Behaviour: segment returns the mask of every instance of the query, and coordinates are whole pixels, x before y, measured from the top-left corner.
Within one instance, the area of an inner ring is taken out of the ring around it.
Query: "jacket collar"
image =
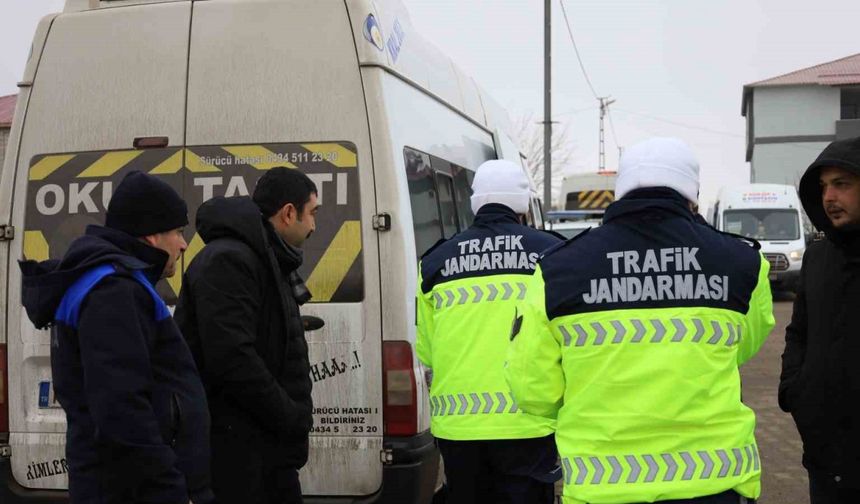
[[[605,212],[603,222],[607,223],[616,219],[644,212],[653,212],[671,214],[678,216],[690,221],[694,221],[694,214],[690,210],[686,199],[676,191],[668,188],[646,188],[633,191],[610,205]]]
[[[117,256],[115,260],[126,268],[134,270],[141,270],[153,286],[159,281],[169,257],[167,252],[151,246],[130,235],[114,229],[100,226],[91,225],[86,228],[85,235],[99,238],[106,241],[128,254],[128,256]]]
[[[509,223],[520,224],[519,216],[509,207],[496,203],[490,203],[482,206],[475,217],[474,224],[478,225],[496,223]]]

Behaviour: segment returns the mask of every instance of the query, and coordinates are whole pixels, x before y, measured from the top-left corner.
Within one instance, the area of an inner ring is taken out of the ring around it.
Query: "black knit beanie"
[[[132,171],[125,176],[115,191],[109,203],[106,218],[106,227],[122,231],[134,237],[141,237],[164,232],[188,225],[187,205],[172,187],[158,178],[139,171]]]

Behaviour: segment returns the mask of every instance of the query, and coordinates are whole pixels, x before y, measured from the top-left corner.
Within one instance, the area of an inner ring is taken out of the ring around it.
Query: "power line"
[[[576,43],[566,10],[563,0],[559,0],[568,34],[573,46],[580,67],[584,77],[595,99],[600,99],[592,84],[584,65]]]
[[[745,138],[745,135],[737,134],[729,132],[721,131],[699,126],[684,123],[655,116],[618,108],[616,106],[616,110],[632,115],[647,118],[652,120],[669,124],[685,128],[697,130],[719,135],[740,138]]]

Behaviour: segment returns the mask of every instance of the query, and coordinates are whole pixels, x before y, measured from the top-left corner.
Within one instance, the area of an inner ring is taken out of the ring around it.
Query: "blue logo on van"
[[[365,20],[363,30],[364,37],[376,47],[379,51],[383,51],[384,46],[383,35],[374,15],[370,13]]]
[[[396,63],[405,37],[405,33],[398,20],[395,20],[393,28],[394,33],[389,38],[386,44],[393,63]]]

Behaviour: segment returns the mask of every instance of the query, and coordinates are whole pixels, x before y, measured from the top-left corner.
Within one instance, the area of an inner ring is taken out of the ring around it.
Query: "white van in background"
[[[437,49],[412,30],[406,10],[398,0],[68,0],[63,13],[45,17],[38,26],[22,82],[0,185],[0,392],[0,502],[60,502],[66,499],[65,415],[52,399],[49,332],[35,330],[21,307],[21,275],[16,260],[58,258],[88,224],[101,224],[114,187],[131,169],[162,177],[187,199],[192,224],[197,207],[212,196],[247,195],[266,169],[284,165],[304,171],[317,183],[321,205],[315,235],[306,242],[302,274],[315,298],[302,311],[325,320],[324,328],[308,333],[315,412],[308,465],[299,472],[307,503],[429,503],[437,486],[439,459],[429,428],[428,389],[414,353],[417,258],[440,238],[449,238],[473,222],[469,198],[474,170],[485,160],[503,158],[522,164],[505,111]],[[188,225],[183,270],[204,245],[192,226]],[[159,285],[159,291],[170,304],[181,289],[181,274]],[[530,221],[542,227],[537,203]]]
[[[799,278],[803,255],[806,247],[812,237],[812,231],[804,213],[795,187],[790,185],[766,184],[748,184],[750,185],[722,187],[711,210],[711,223],[719,230],[755,239],[761,243],[761,251],[770,264],[770,280],[775,289],[795,290]]]

